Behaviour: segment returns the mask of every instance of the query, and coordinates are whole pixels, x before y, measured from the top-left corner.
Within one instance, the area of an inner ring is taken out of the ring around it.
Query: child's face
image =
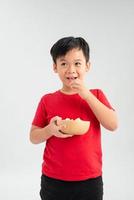
[[[64,91],[71,91],[71,89],[70,84],[74,81],[78,79],[82,81],[84,81],[84,78],[86,73],[89,69],[90,65],[88,61],[87,63],[86,60],[82,50],[76,49],[75,48],[71,50],[67,52],[68,53],[64,56],[57,58],[56,63],[56,65],[54,62],[53,67],[55,72],[58,73],[59,76],[63,84],[63,87]]]

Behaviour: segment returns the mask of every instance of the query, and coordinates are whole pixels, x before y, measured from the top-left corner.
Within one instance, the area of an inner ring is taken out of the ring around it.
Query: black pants
[[[55,179],[50,178],[44,175],[42,175],[41,180],[41,186],[40,195],[42,200],[103,200],[103,183],[102,178],[101,176],[93,179],[89,179],[84,181],[63,181]]]

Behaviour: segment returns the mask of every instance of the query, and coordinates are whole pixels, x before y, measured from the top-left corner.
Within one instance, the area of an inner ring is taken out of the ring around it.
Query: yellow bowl
[[[80,119],[81,118],[78,118],[74,120],[72,119],[68,119],[62,120],[62,123],[60,124],[65,125],[65,128],[64,126],[61,128],[61,132],[67,134],[78,135],[82,135],[86,133],[88,131],[90,123],[89,121],[85,121]]]

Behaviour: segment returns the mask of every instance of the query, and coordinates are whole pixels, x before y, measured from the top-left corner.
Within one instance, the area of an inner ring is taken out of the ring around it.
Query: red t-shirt
[[[81,98],[78,94],[68,95],[63,93],[57,90],[56,92],[44,95],[40,101],[34,118],[32,124],[39,127],[45,127],[50,121],[54,116],[59,116],[63,119],[68,118],[73,119],[80,118],[83,120],[90,121],[90,126],[88,131],[83,135],[79,136],[75,136],[63,139],[53,136],[46,141],[46,145],[44,150],[43,159],[42,169],[42,173],[50,177],[62,180],[71,181],[75,181],[84,180],[102,175],[102,160],[101,137],[100,124],[96,118],[87,102]],[[102,91],[98,89],[93,89],[95,90],[90,90],[100,101],[108,107],[112,108],[107,99]]]

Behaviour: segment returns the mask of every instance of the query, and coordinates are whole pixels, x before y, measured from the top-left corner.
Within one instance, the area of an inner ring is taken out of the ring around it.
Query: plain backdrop
[[[60,88],[61,84],[57,76],[52,69],[52,60],[49,53],[51,47],[59,38],[67,36],[83,36],[88,42],[91,49],[91,61],[92,67],[86,78],[86,83],[89,88],[101,88],[104,92],[113,106],[117,110],[119,121],[119,128],[113,133],[102,128],[103,166],[104,192],[104,200],[119,200],[134,199],[133,187],[134,173],[134,114],[133,104],[134,100],[134,80],[133,76],[134,72],[133,68],[134,64],[134,1],[130,0],[108,0],[96,1],[84,0],[80,1],[76,0],[7,0],[0,0],[0,120],[1,124],[0,131],[0,199],[5,200],[13,199],[14,200],[39,200],[40,178],[41,172],[42,156],[45,144],[35,145],[31,144],[29,140],[29,132],[34,114],[38,103],[43,94],[54,91]]]

